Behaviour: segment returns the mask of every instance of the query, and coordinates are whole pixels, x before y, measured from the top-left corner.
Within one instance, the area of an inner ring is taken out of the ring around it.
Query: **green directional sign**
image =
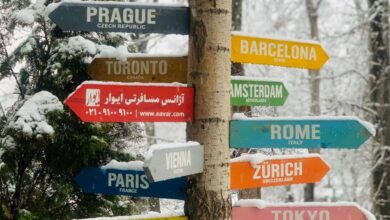
[[[231,105],[234,106],[282,106],[285,102],[288,96],[288,92],[283,83],[281,82],[273,81],[259,80],[251,78],[243,77],[232,77],[231,84]]]

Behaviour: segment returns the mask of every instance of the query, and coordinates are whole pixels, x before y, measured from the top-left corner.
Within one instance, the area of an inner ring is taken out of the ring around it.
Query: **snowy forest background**
[[[88,79],[86,68],[94,56],[105,52],[122,54],[138,52],[153,54],[182,54],[187,52],[188,36],[151,34],[144,35],[112,33],[61,32],[46,16],[48,10],[45,6],[53,2],[41,0],[1,0],[0,6],[0,151],[0,219],[14,218],[25,219],[63,219],[138,214],[150,211],[183,211],[183,201],[161,200],[160,205],[151,199],[91,195],[82,193],[72,179],[82,168],[103,165],[114,159],[121,161],[141,159],[151,143],[185,142],[185,123],[114,123],[83,123],[61,103],[81,82]],[[373,2],[389,7],[387,1],[345,0],[312,0],[318,9],[319,40],[331,58],[320,72],[320,114],[354,116],[373,122],[377,114],[371,99],[372,79],[370,72],[370,22],[383,8],[371,10],[369,5]],[[371,211],[378,195],[372,188],[373,170],[376,165],[374,157],[376,146],[372,139],[357,150],[322,150],[323,159],[331,166],[330,172],[315,188],[315,201],[354,201]],[[311,39],[309,20],[305,0],[242,0],[242,31],[255,35],[304,40]],[[276,79],[284,82],[290,94],[284,107],[274,108],[252,108],[252,115],[263,116],[311,116],[311,80],[307,70],[257,65],[245,65],[245,75]],[[272,202],[304,201],[304,185],[295,185],[290,187],[274,187],[261,189],[261,198]],[[32,96],[43,90],[48,91],[54,95],[45,94],[46,100],[35,99],[27,108],[32,106],[43,111],[17,114]],[[264,150],[267,155],[277,154],[306,153],[306,150]],[[139,2],[178,3],[188,5],[185,0],[155,0]],[[32,113],[37,123],[25,123]]]

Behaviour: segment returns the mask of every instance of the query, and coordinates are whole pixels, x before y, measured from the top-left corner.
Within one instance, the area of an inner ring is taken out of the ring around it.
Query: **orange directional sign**
[[[303,68],[319,70],[326,62],[329,58],[327,54],[318,42],[309,42],[285,40],[248,36],[244,36],[237,33],[232,33],[232,44],[231,61],[235,62],[246,63],[270,65],[299,68]]]
[[[111,58],[95,58],[88,68],[88,73],[92,79],[102,81],[131,82],[157,82],[166,83],[177,82],[186,83],[187,79],[187,56],[180,57],[129,57],[126,62]]]
[[[245,189],[272,186],[276,186],[305,183],[312,183],[320,181],[325,176],[329,169],[328,165],[322,160],[318,154],[300,155],[295,156],[291,155],[277,156],[267,157],[263,155],[264,159],[255,154],[256,155],[247,155],[232,160],[230,169],[231,173],[231,189]]]

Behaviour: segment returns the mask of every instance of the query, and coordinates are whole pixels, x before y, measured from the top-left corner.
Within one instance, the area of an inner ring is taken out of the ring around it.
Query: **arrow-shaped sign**
[[[375,135],[375,130],[370,123],[361,121],[357,118],[353,117],[309,117],[279,118],[254,118],[246,120],[232,120],[230,123],[230,147],[235,148],[357,148],[373,135]]]
[[[152,82],[163,83],[170,83],[174,82],[187,83],[187,56],[177,57],[155,57],[138,55],[138,56],[127,58],[127,62],[120,61],[114,58],[95,58],[89,66],[88,73],[92,79],[100,81],[132,82],[144,82],[148,83]]]
[[[232,212],[232,220],[266,219],[267,220],[372,220],[376,219],[373,215],[356,204],[343,202],[337,203],[317,203],[313,202],[309,203],[290,203],[274,204],[265,202],[261,200],[240,200],[235,204],[241,207],[233,207]]]
[[[152,197],[174,199],[179,199],[183,200],[185,198],[186,180],[185,178],[178,178],[154,183],[149,181],[144,171],[140,170],[126,170],[114,169],[92,168],[85,168],[74,179],[84,192],[91,193],[95,193],[107,195],[124,195],[138,197]]]
[[[155,182],[194,174],[203,172],[203,146],[199,145],[199,143],[191,142],[186,143],[176,144],[153,145],[148,153],[150,157],[145,159],[144,168],[145,172],[151,181],[155,181]]]
[[[181,84],[173,84],[172,85],[128,83],[129,84],[107,82],[85,81],[64,101],[77,115],[83,122],[178,122],[192,121],[193,113],[193,88],[189,88]]]
[[[190,15],[188,7],[177,7],[157,5],[143,5],[119,2],[117,3],[75,2],[62,2],[49,14],[49,18],[63,30],[70,31],[85,31],[108,32],[122,32],[145,33],[181,34],[188,34],[189,30],[189,23]]]
[[[266,156],[262,154],[249,154],[232,159],[230,166],[231,177],[231,189],[235,190],[238,189],[244,189],[264,187],[306,183],[312,183],[320,181],[325,176],[329,169],[329,167],[321,158],[319,154],[296,155]]]
[[[231,105],[234,106],[282,106],[285,102],[289,93],[282,82],[264,80],[258,79],[240,76],[232,76],[231,85]]]
[[[312,69],[319,70],[326,62],[329,58],[327,54],[319,43],[310,41],[302,42],[304,41],[281,40],[277,39],[243,35],[239,33],[232,33],[232,44],[231,61],[235,62],[246,63],[271,65],[288,67]]]

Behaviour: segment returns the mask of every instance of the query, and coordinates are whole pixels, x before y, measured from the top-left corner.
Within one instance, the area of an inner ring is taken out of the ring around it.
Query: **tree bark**
[[[195,112],[194,121],[187,126],[187,138],[198,142],[204,146],[204,172],[189,178],[185,208],[186,213],[191,220],[208,220],[231,219],[231,202],[229,173],[230,167],[229,136],[230,102],[230,81],[231,65],[230,61],[231,21],[231,11],[232,5],[231,0],[220,1],[212,0],[190,0],[191,16],[191,24],[189,40],[189,70],[188,83],[195,88]]]
[[[368,4],[371,16],[369,33],[370,65],[369,71],[372,81],[370,98],[375,107],[377,114],[376,118],[373,119],[373,123],[377,125],[377,132],[374,147],[374,167],[372,171],[373,188],[373,209],[377,219],[384,220],[390,219],[390,163],[390,150],[388,146],[390,146],[390,111],[389,107],[390,101],[390,84],[389,55],[390,51],[389,44],[389,4],[387,0],[368,0]]]
[[[320,71],[316,70],[309,70],[310,82],[310,90],[311,100],[310,111],[311,115],[320,115],[320,80],[319,75],[320,77]],[[310,29],[310,35],[312,39],[319,41],[318,16],[317,11],[318,13],[318,2],[315,6],[313,0],[305,0],[308,17]],[[305,185],[304,192],[304,201],[314,201],[315,197],[315,183],[310,183]],[[309,149],[309,153],[320,153],[320,149]]]

